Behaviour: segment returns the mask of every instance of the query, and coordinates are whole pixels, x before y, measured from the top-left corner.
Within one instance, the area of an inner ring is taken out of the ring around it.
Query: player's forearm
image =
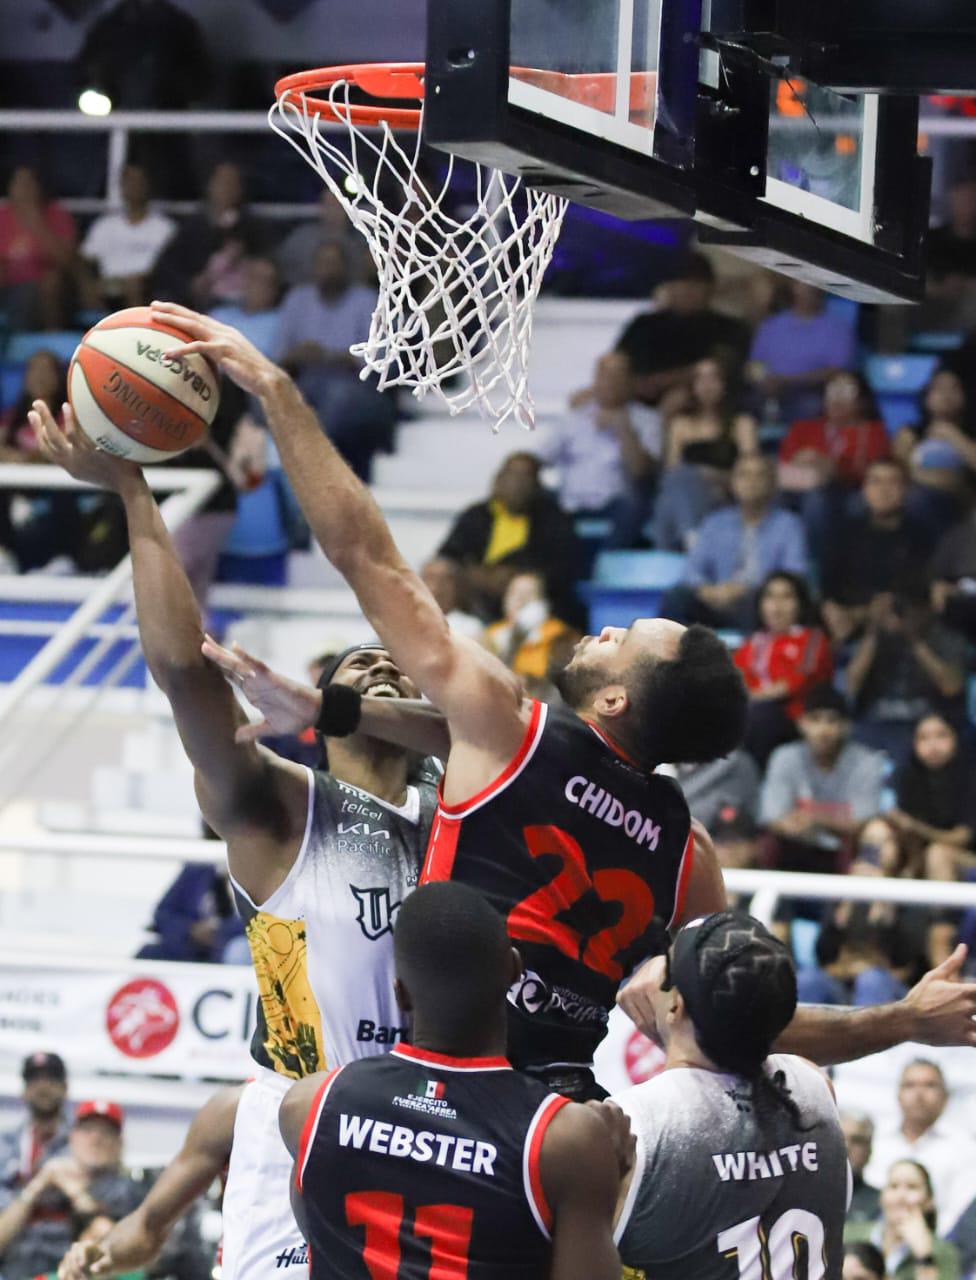
[[[109,1255],[112,1263],[110,1275],[115,1275],[152,1262],[161,1250],[166,1238],[166,1226],[153,1231],[146,1220],[146,1216],[140,1209],[115,1225],[103,1243],[103,1247]]]
[[[919,1034],[916,1016],[903,1000],[892,1004],[856,1009],[843,1007],[800,1005],[792,1021],[773,1046],[774,1050],[806,1057],[821,1066],[828,1066],[861,1058],[914,1038]]]
[[[399,556],[383,517],[367,487],[356,477],[324,433],[316,415],[291,380],[282,375],[272,380],[261,396],[262,407],[295,494],[315,537],[328,559],[342,572],[354,553],[376,566],[399,563]]]
[[[176,674],[184,670],[204,671],[207,665],[200,651],[203,635],[198,604],[164,523],[154,496],[141,474],[132,478],[120,492],[125,507],[133,567],[133,583],[141,644],[146,661],[154,678],[165,691]]]
[[[363,698],[361,728],[367,735],[418,753],[446,760],[452,743],[446,717],[429,703],[416,700],[403,701],[384,698]]]

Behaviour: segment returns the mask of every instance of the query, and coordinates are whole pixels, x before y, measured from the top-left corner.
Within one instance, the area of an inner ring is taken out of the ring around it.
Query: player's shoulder
[[[836,1111],[835,1093],[832,1082],[824,1070],[807,1058],[792,1054],[771,1054],[766,1061],[766,1070],[769,1075],[782,1074],[787,1086],[795,1096],[801,1094],[813,1105],[822,1105],[832,1116]],[[796,1101],[801,1102],[800,1096]]]

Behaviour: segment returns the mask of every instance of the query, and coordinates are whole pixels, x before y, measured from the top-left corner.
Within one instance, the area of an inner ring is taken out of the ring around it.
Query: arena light
[[[87,88],[80,93],[78,100],[78,109],[86,115],[102,117],[110,114],[113,106],[111,99],[105,94],[94,88]]]

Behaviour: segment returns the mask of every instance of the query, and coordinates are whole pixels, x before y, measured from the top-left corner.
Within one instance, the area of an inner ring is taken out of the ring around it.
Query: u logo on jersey
[[[392,902],[389,887],[363,889],[350,885],[350,889],[358,904],[358,914],[357,918],[363,933],[369,940],[377,940],[388,932],[392,933],[395,914],[400,906],[400,901]]]

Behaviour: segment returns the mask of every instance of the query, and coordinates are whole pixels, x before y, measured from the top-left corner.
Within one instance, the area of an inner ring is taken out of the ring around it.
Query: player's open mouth
[[[365,691],[364,696],[383,697],[392,697],[399,698],[403,696],[400,689],[393,682],[384,681],[369,686]]]

